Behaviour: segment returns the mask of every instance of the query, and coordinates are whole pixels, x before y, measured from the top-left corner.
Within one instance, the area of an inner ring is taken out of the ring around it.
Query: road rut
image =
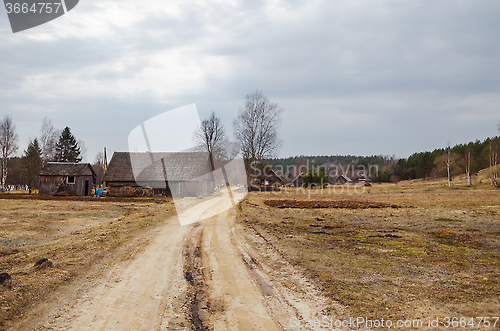
[[[175,217],[171,218],[158,230],[150,244],[130,261],[117,264],[106,276],[72,307],[65,312],[66,317],[52,322],[51,327],[57,330],[247,330],[289,330],[288,323],[291,317],[304,318],[312,316],[310,307],[300,312],[300,307],[308,307],[308,302],[295,298],[290,299],[290,293],[284,294],[252,257],[242,236],[235,235],[235,208],[229,208],[227,199],[215,198],[183,212],[192,215],[202,215],[205,209],[214,217],[182,227]],[[299,305],[291,301],[304,301]]]

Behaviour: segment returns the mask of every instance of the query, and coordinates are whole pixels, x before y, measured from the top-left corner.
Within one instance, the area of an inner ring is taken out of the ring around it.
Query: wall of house
[[[215,185],[215,181],[195,181],[191,182],[169,182],[169,186],[171,193],[173,197],[193,197],[209,195],[213,192]]]
[[[88,194],[91,195],[92,194],[93,176],[75,176],[75,184],[70,184],[66,183],[67,176],[40,176],[39,189],[40,194],[55,194],[58,190],[60,184],[64,182],[66,186],[66,191],[71,195],[85,196],[85,182],[88,181]]]
[[[184,197],[191,196],[191,197],[208,195],[213,192],[215,183],[212,181],[184,182],[172,181],[168,183],[168,188],[159,188],[161,187],[160,183],[149,183],[151,186],[146,188],[138,186],[135,182],[107,182],[107,191],[110,196],[159,196],[157,195],[165,196]]]
[[[86,184],[84,183],[88,182],[88,188],[87,195],[92,195],[93,176],[76,176],[75,179],[75,184],[66,184],[67,188],[71,195],[86,196],[85,192]]]
[[[135,186],[111,186],[107,185],[107,191],[109,196],[122,197],[133,197],[146,196],[150,197],[154,195],[153,189],[151,188],[146,188]]]
[[[39,190],[40,194],[53,194],[57,191],[59,184],[66,180],[66,176],[40,176],[39,186]]]

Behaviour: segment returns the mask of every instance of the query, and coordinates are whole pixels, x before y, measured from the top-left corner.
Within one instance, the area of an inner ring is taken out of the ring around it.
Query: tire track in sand
[[[231,225],[234,220],[234,208],[220,214],[205,222],[202,238],[202,249],[203,273],[208,289],[208,294],[211,311],[210,321],[215,330],[283,330],[269,313],[264,295],[270,293],[257,284],[245,264],[231,232]]]
[[[175,217],[170,219],[158,232],[150,244],[131,261],[117,264],[99,285],[93,288],[69,313],[65,321],[58,321],[50,326],[54,329],[87,330],[264,330],[284,330],[270,311],[268,299],[275,295],[273,288],[265,280],[257,278],[250,265],[245,262],[232,231],[232,226],[235,221],[234,208],[226,210],[228,202],[222,198],[215,198],[186,211],[196,218],[206,210],[212,215],[217,212],[221,213],[205,221],[193,225],[181,226]]]

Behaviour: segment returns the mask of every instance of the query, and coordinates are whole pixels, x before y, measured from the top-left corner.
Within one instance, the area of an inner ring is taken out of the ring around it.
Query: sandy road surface
[[[309,318],[318,313],[318,307],[312,309],[305,298],[291,298],[291,293],[283,293],[270,279],[245,247],[244,239],[235,234],[234,208],[227,209],[228,200],[221,196],[184,211],[193,217],[207,212],[213,215],[217,210],[222,212],[202,222],[181,226],[175,217],[169,220],[158,232],[151,243],[132,260],[116,265],[99,284],[95,286],[58,320],[51,322],[51,328],[57,330],[278,330],[289,329],[290,317]]]

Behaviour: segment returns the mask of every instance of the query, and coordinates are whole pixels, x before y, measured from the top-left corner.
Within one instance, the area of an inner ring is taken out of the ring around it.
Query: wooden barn
[[[104,178],[107,188],[108,194],[112,196],[147,196],[156,195],[177,197],[182,196],[200,196],[212,193],[215,185],[208,153],[194,152],[172,153],[141,153],[115,152],[107,168]]]
[[[92,190],[93,186],[96,182],[96,175],[92,167],[89,163],[48,162],[43,168],[40,173],[39,186],[39,191],[41,194],[62,195],[72,195],[83,196],[92,195]]]

